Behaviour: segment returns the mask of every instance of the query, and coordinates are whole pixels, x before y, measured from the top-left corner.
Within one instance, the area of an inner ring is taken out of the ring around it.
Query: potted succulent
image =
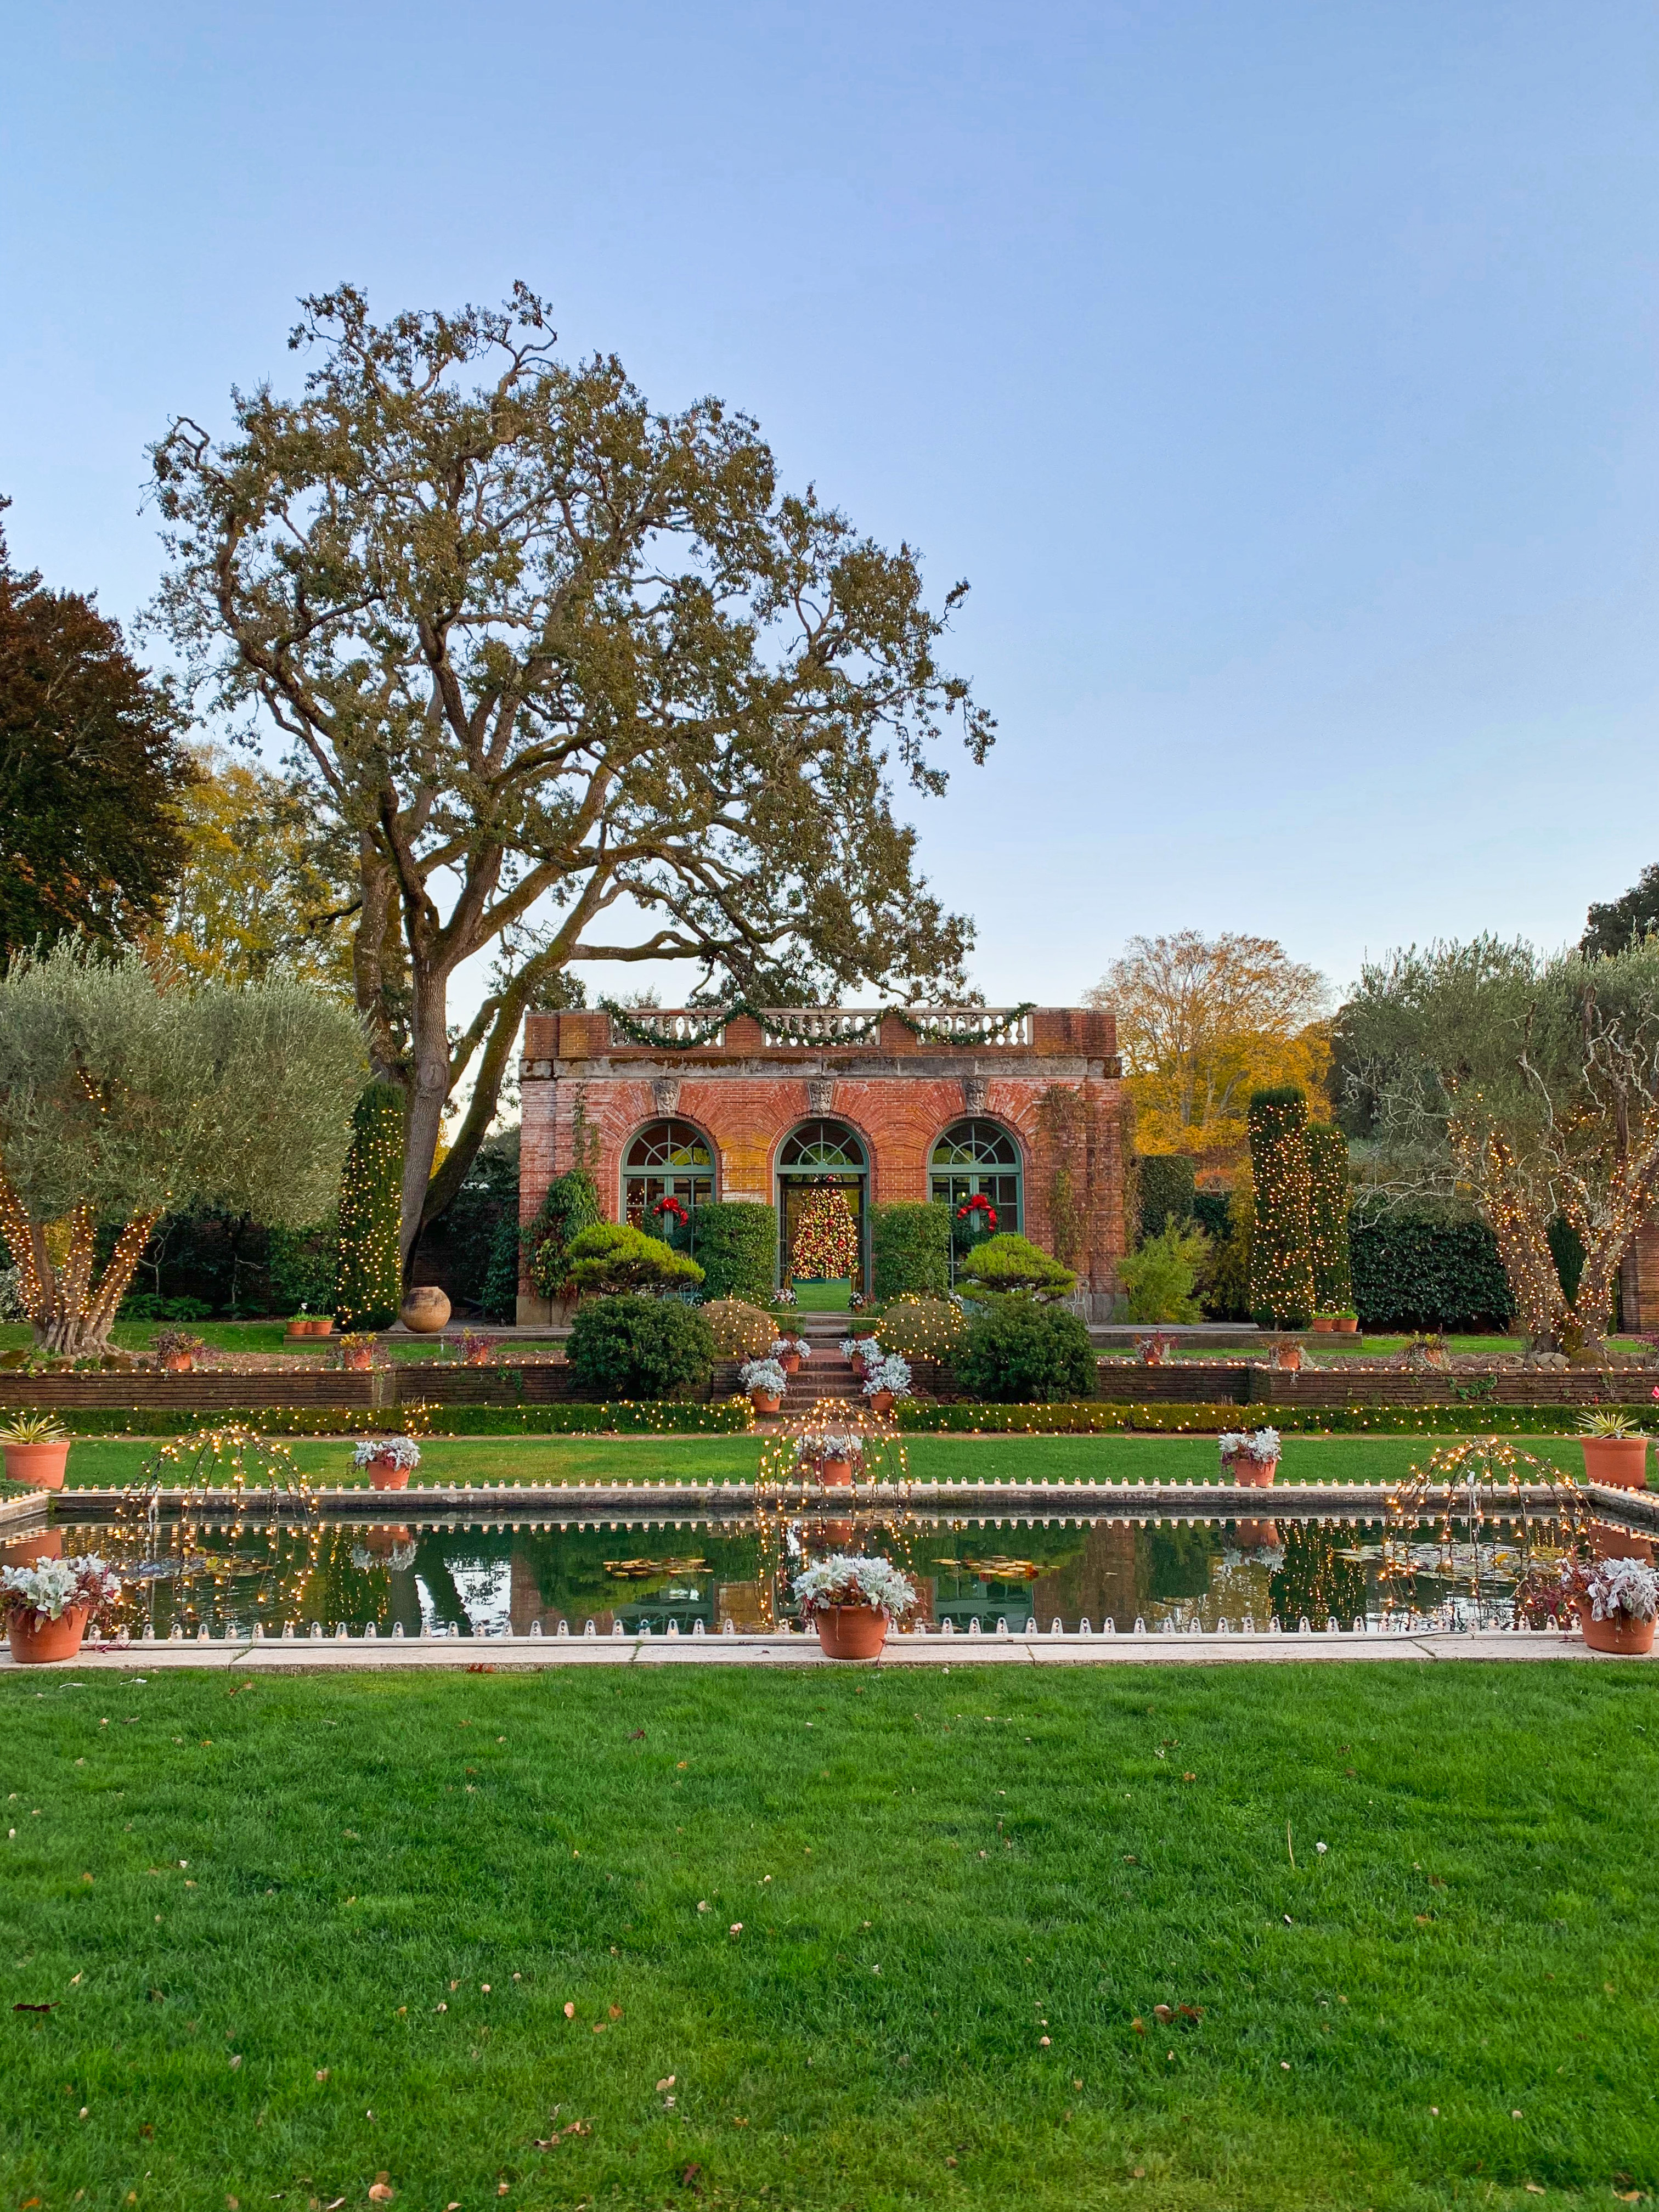
[[[804,1434],[796,1443],[797,1464],[812,1474],[826,1487],[849,1486],[862,1470],[864,1440],[856,1431],[830,1429]]]
[[[1599,1652],[1642,1656],[1653,1650],[1656,1618],[1659,1613],[1659,1575],[1650,1565],[1630,1559],[1603,1559],[1571,1564],[1563,1570],[1563,1583],[1577,1608],[1586,1646]]]
[[[8,1567],[0,1571],[0,1609],[3,1613],[12,1658],[19,1664],[43,1663],[76,1657],[91,1620],[113,1605],[119,1594],[119,1581],[106,1564],[94,1555],[67,1559],[40,1556],[30,1565]]]
[[[368,1471],[372,1487],[379,1491],[402,1490],[407,1486],[410,1473],[421,1463],[420,1446],[410,1437],[401,1436],[365,1439],[354,1449],[353,1465]]]
[[[810,1349],[792,1331],[778,1335],[770,1348],[769,1357],[777,1363],[787,1376],[798,1372],[803,1359],[810,1357]]]
[[[1254,1431],[1235,1431],[1222,1433],[1218,1440],[1221,1468],[1224,1480],[1245,1486],[1270,1486],[1273,1484],[1282,1447],[1279,1433],[1270,1425]]]
[[[896,1353],[879,1358],[873,1365],[866,1363],[862,1389],[874,1412],[880,1414],[889,1412],[897,1398],[911,1395],[911,1370],[908,1362]]]
[[[1597,1410],[1582,1417],[1577,1427],[1583,1448],[1587,1480],[1614,1486],[1640,1490],[1645,1488],[1648,1439],[1629,1415]]]
[[[771,1416],[778,1412],[787,1386],[787,1380],[784,1369],[775,1358],[768,1358],[746,1362],[738,1370],[738,1378],[757,1413]]]
[[[374,1336],[372,1332],[353,1332],[342,1334],[338,1340],[342,1369],[349,1371],[370,1371],[374,1362]]]
[[[887,1559],[836,1554],[808,1567],[793,1583],[804,1615],[816,1627],[824,1655],[836,1659],[870,1659],[880,1656],[890,1621],[909,1611],[915,1603],[915,1589]]]
[[[60,1490],[64,1486],[70,1438],[69,1431],[48,1414],[22,1414],[0,1429],[6,1478],[31,1488]]]
[[[193,1370],[196,1356],[205,1350],[204,1340],[179,1329],[166,1328],[157,1332],[153,1346],[158,1364],[165,1372],[189,1373]]]

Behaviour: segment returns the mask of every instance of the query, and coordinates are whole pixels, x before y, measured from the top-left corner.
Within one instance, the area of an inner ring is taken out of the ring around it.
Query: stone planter
[[[87,1607],[67,1607],[56,1621],[39,1613],[14,1611],[8,1617],[8,1638],[13,1661],[19,1664],[50,1663],[74,1658],[81,1650],[89,1615]]]
[[[405,1296],[400,1311],[400,1317],[405,1327],[413,1333],[425,1334],[440,1333],[451,1316],[451,1304],[446,1293],[435,1285],[414,1286]]]
[[[29,1488],[57,1491],[64,1488],[70,1440],[57,1442],[8,1443],[3,1445],[4,1470],[7,1479],[21,1484]]]
[[[1599,1622],[1594,1618],[1588,1603],[1581,1600],[1577,1607],[1586,1648],[1602,1653],[1641,1656],[1652,1651],[1656,1624],[1653,1620],[1639,1620],[1620,1614]]]
[[[816,1612],[813,1619],[823,1651],[831,1659],[870,1660],[881,1655],[889,1626],[886,1614],[870,1607],[827,1607]]]
[[[1587,1480],[1617,1487],[1640,1490],[1646,1487],[1647,1437],[1582,1437]]]

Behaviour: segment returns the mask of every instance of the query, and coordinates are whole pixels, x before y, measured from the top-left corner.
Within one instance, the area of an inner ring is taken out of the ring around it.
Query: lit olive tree
[[[41,957],[16,956],[0,979],[0,1231],[9,1248],[38,1344],[74,1356],[101,1350],[147,1241],[163,1212],[209,1205],[289,1228],[316,1221],[333,1202],[366,1058],[360,1024],[350,1010],[283,976],[237,989],[216,983],[162,988],[137,954],[106,960],[66,939]],[[110,1219],[124,1224],[101,1273],[97,1267],[97,1227]]]
[[[892,814],[889,752],[921,792],[944,787],[930,749],[951,715],[981,759],[993,725],[936,656],[961,584],[930,609],[914,550],[877,546],[809,491],[785,495],[755,423],[712,398],[672,416],[653,412],[614,357],[559,362],[540,302],[521,286],[502,310],[402,313],[379,325],[350,287],[310,300],[291,343],[319,356],[297,401],[258,388],[235,397],[235,434],[222,441],[179,419],[153,456],[171,561],[157,617],[221,711],[284,735],[320,810],[351,837],[358,864],[354,978],[377,1076],[407,1092],[402,1248],[453,1197],[495,1114],[520,1021],[574,962],[685,959],[704,988],[783,1001],[871,981],[912,997],[961,982],[969,925],[943,911],[915,869],[915,834]],[[489,949],[495,972],[476,1017],[452,1030],[449,987],[459,964]],[[434,1165],[447,1104],[468,1079],[471,1093],[441,1164]]]
[[[1366,1128],[1376,1159],[1372,1187],[1392,1197],[1452,1196],[1473,1202],[1492,1226],[1523,1327],[1537,1349],[1599,1345],[1609,1326],[1616,1271],[1636,1228],[1659,1196],[1659,940],[1652,938],[1600,958],[1575,951],[1543,957],[1527,945],[1483,939],[1396,953],[1363,971],[1360,989],[1339,1016],[1351,1115]],[[1586,1254],[1576,1297],[1568,1304],[1547,1237],[1558,1215],[1572,1224]]]

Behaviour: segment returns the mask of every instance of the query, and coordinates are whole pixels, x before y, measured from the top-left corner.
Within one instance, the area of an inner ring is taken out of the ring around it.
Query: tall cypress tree
[[[1347,1140],[1341,1129],[1328,1124],[1310,1124],[1304,1136],[1310,1181],[1310,1227],[1316,1313],[1340,1313],[1350,1310],[1353,1299],[1348,1238],[1349,1168]]]
[[[335,1304],[337,1319],[348,1330],[383,1329],[397,1319],[402,1299],[401,1202],[404,1134],[403,1092],[390,1085],[372,1084],[363,1091],[354,1110],[352,1139],[343,1178],[339,1209],[339,1253]]]
[[[1311,1319],[1315,1301],[1310,1225],[1306,1097],[1299,1086],[1285,1086],[1254,1092],[1249,1108],[1249,1127],[1255,1210],[1250,1255],[1250,1305],[1253,1316],[1262,1326],[1304,1328]]]

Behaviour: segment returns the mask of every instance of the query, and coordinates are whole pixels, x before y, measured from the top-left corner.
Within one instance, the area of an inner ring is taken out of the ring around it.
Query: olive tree
[[[1659,939],[1651,938],[1602,957],[1573,951],[1542,957],[1528,945],[1486,938],[1397,952],[1364,969],[1359,990],[1339,1016],[1350,1104],[1367,1123],[1376,1164],[1372,1187],[1397,1197],[1444,1196],[1474,1202],[1492,1229],[1522,1324],[1537,1348],[1599,1343],[1609,1326],[1614,1279],[1631,1237],[1659,1194]],[[1551,1223],[1563,1216],[1578,1234],[1586,1256],[1574,1300],[1565,1298],[1547,1237]]]
[[[212,1206],[286,1228],[313,1223],[333,1203],[366,1057],[360,1024],[351,1010],[283,975],[238,988],[215,982],[162,988],[137,954],[103,959],[83,945],[63,939],[42,957],[17,955],[0,978],[0,1227],[21,1276],[21,1297],[40,1346],[70,1356],[101,1350],[147,1241],[162,1213]],[[112,1218],[122,1224],[112,1255],[97,1268],[97,1228]]]
[[[969,925],[944,912],[915,869],[915,832],[892,813],[890,755],[922,793],[944,788],[931,748],[951,716],[980,760],[994,726],[936,655],[963,584],[930,609],[915,551],[877,545],[811,492],[785,493],[755,422],[711,398],[673,415],[653,412],[611,356],[562,363],[539,300],[520,285],[501,310],[401,313],[378,325],[354,288],[309,299],[290,343],[317,358],[297,400],[262,387],[234,396],[234,432],[221,441],[191,418],[177,419],[153,454],[170,563],[155,614],[216,709],[285,739],[321,811],[350,836],[357,862],[354,983],[377,1075],[407,1091],[403,1250],[453,1196],[493,1117],[523,1012],[557,991],[569,963],[685,960],[700,990],[779,1002],[871,981],[912,998],[960,982]],[[449,991],[459,965],[489,948],[495,973],[476,1016],[452,1030]],[[471,1091],[441,1165],[434,1164],[447,1101],[470,1077]]]

